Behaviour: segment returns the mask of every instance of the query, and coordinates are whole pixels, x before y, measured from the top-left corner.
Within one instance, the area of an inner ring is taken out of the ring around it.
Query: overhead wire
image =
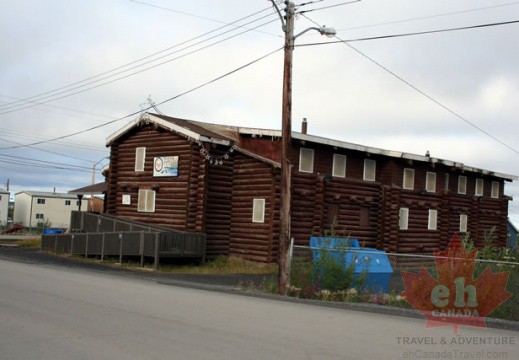
[[[91,173],[91,170],[86,170],[70,168],[66,167],[47,165],[40,164],[36,163],[32,163],[16,161],[17,162],[6,160],[1,160],[0,158],[0,162],[3,163],[11,164],[19,166],[27,166],[41,168],[47,168],[64,170],[80,172],[89,173]]]
[[[413,36],[446,32],[466,30],[477,29],[489,27],[508,25],[515,24],[519,23],[519,20],[515,20],[511,21],[506,21],[502,22],[481,24],[462,27],[451,28],[431,30],[425,31],[408,33],[377,36],[368,37],[333,41],[322,42],[308,43],[295,45],[295,47],[303,47],[332,44],[364,41],[377,40],[395,38]]]
[[[11,155],[4,154],[0,154],[0,157],[11,159],[15,159],[33,161],[39,163],[45,163],[55,165],[66,166],[68,167],[82,169],[91,170],[91,168],[83,166],[75,165],[71,164],[61,163],[53,161],[49,161],[38,159],[24,157]]]
[[[156,103],[138,111],[129,114],[101,124],[93,126],[89,128],[78,131],[57,137],[27,144],[0,148],[0,150],[9,149],[14,149],[48,143],[78,135],[95,130],[128,118],[149,110],[155,106],[159,106],[195,91],[227,77],[260,61],[278,52],[284,48],[280,47],[268,53],[249,62],[208,81],[160,102]]]
[[[337,7],[350,4],[361,2],[363,0],[350,0],[352,1],[347,1],[340,3],[332,5],[325,6],[317,8],[305,10],[300,11],[296,12],[296,15],[300,15],[311,12],[323,10]]]
[[[431,101],[453,115],[460,120],[464,122],[510,150],[519,155],[519,151],[498,138],[453,110],[449,107],[445,105],[435,98],[411,83],[385,66],[349,43],[340,38],[337,34],[335,37],[339,39],[345,45],[380,68],[387,72],[397,79],[405,84]],[[302,14],[302,16],[315,25],[320,26],[317,22],[310,18],[306,15]]]
[[[269,7],[249,15],[209,31],[202,34],[181,42],[159,51],[122,65],[103,72],[72,83],[61,87],[15,101],[5,105],[0,106],[0,109],[8,109],[13,107],[17,104],[28,102],[28,100],[32,100],[73,87],[77,90],[79,84],[88,83],[80,86],[81,87],[88,86],[88,85],[133,69],[137,67],[142,66],[178,52],[178,51],[169,54],[163,55],[157,59],[149,60],[139,65],[110,76],[105,76],[116,71],[152,58],[189,43],[221,30],[227,27],[232,26],[242,21],[272,9]],[[244,26],[242,25],[238,25],[233,29],[229,30],[198,42],[195,44],[191,45],[191,47],[213,39]],[[104,76],[104,78],[96,81],[90,81]],[[247,25],[254,22],[253,20],[245,25]],[[258,21],[265,17],[260,18],[254,21]],[[252,31],[257,29],[247,29]]]

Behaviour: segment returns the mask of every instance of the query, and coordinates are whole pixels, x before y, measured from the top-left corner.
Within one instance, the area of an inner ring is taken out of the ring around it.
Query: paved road
[[[453,340],[452,331],[446,329],[426,329],[422,320],[319,307],[158,284],[153,281],[78,269],[0,260],[0,359],[263,359],[383,359],[424,358],[424,352],[461,351],[492,353],[503,352],[507,359],[519,359],[519,333],[505,330],[487,329],[461,329],[460,335],[464,339],[506,337],[516,345],[463,345],[439,345],[442,337],[449,341]],[[419,345],[399,344],[398,336],[410,341],[438,342],[438,345]]]

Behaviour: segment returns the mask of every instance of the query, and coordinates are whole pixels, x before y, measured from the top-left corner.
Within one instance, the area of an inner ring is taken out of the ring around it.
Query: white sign
[[[178,176],[178,156],[165,156],[163,157],[155,157],[154,160],[153,177],[157,177]]]
[[[130,205],[131,203],[131,195],[129,194],[123,194],[122,197],[122,204],[125,205]]]

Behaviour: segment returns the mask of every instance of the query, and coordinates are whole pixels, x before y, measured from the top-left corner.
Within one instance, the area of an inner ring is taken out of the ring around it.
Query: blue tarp
[[[361,248],[358,239],[310,237],[310,245],[313,254],[314,262],[318,261],[321,250],[315,248],[323,248],[331,250],[335,258],[341,262],[343,258],[345,268],[354,264],[354,273],[358,276],[364,273],[368,272],[365,282],[365,287],[372,291],[386,293],[391,275],[393,271],[386,253],[380,250],[369,248]]]

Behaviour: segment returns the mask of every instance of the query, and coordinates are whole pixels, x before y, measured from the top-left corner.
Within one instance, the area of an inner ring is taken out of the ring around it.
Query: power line
[[[113,120],[82,130],[76,132],[61,136],[28,144],[16,146],[0,148],[0,150],[20,148],[24,147],[37,145],[52,142],[81,134],[95,130],[136,115],[151,109],[154,106],[158,106],[166,103],[188,94],[222,79],[231,75],[256,63],[278,52],[284,48],[281,47],[243,65],[228,72],[213,79],[181,93],[141,110]]]
[[[18,159],[23,160],[34,161],[38,163],[45,163],[55,165],[67,166],[69,167],[88,170],[91,170],[91,168],[83,166],[76,165],[63,163],[56,162],[30,158],[18,156],[4,154],[0,154],[0,157],[2,157],[10,159]]]
[[[158,58],[119,72],[83,85],[51,95],[49,95],[39,99],[39,104],[43,104],[65,98],[81,93],[130,77],[179,59],[188,56],[236,37],[252,31],[251,29],[241,32],[230,36],[184,54],[137,71],[131,73],[93,86],[88,88],[69,93],[70,92],[120,74],[158,60],[171,54],[165,55]],[[8,111],[0,112],[1,115],[33,107],[37,105],[22,106],[24,107],[7,110],[18,105],[14,105],[3,109]],[[276,19],[274,19],[254,27],[253,29],[261,27],[276,21]],[[185,48],[174,52],[174,53],[187,49]],[[50,100],[40,101],[47,98],[51,98]],[[54,97],[63,93],[65,95]],[[193,46],[192,44],[186,48]],[[259,19],[263,19],[265,16]],[[251,22],[257,21],[257,19]],[[266,15],[271,16],[272,14]]]
[[[122,65],[111,69],[96,75],[91,76],[79,81],[51,90],[25,98],[19,100],[0,107],[5,109],[7,106],[12,107],[11,105],[25,102],[50,94],[81,84],[111,73],[154,57],[155,56],[165,53],[173,49],[204,37],[230,26],[233,26],[238,23],[261,13],[270,10],[270,7],[264,9],[234,21],[202,34],[181,42],[159,51]],[[193,45],[193,46],[213,39],[215,36],[204,40]],[[152,60],[140,65],[142,66],[155,60]],[[230,31],[227,31],[216,36],[218,36],[225,34]]]
[[[351,0],[353,1],[348,1],[332,5],[326,6],[321,7],[307,10],[300,11],[296,13],[296,14],[300,15],[311,12],[316,11],[328,9],[355,3],[363,1],[361,0]]]
[[[380,26],[385,25],[395,24],[420,20],[428,19],[453,15],[466,13],[473,12],[501,7],[519,4],[519,1],[515,1],[515,2],[483,7],[453,12],[444,13],[432,15],[413,18],[406,19],[387,22],[383,22],[372,24],[360,26],[346,28],[337,30],[338,32],[358,29],[365,28]]]
[[[101,150],[97,147],[91,146],[80,142],[62,141],[54,145],[70,148],[76,148],[85,150],[101,152],[105,152],[105,150]],[[24,135],[20,133],[9,130],[8,129],[0,128],[0,132],[11,137],[19,138],[20,139],[33,141],[36,140],[45,139],[45,137],[32,135]]]
[[[516,153],[519,154],[518,150],[512,147],[472,122],[445,105],[428,94],[386,67],[366,54],[352,45],[337,36],[334,37],[338,38],[345,45],[357,53],[385,71],[411,88],[439,106],[467,124],[489,137],[503,146]],[[303,14],[302,16],[319,27],[319,24],[307,16]]]
[[[429,34],[447,32],[465,30],[476,29],[496,26],[509,25],[519,23],[519,20],[514,20],[503,22],[482,24],[462,27],[442,29],[417,32],[400,34],[396,34],[379,36],[360,38],[334,41],[322,42],[310,43],[295,45],[297,47],[302,47],[322,45],[342,43],[354,42],[376,40],[394,38]]]
[[[17,162],[5,160],[0,160],[1,163],[5,163],[10,164],[21,166],[26,166],[42,168],[56,169],[72,171],[80,172],[91,173],[91,170],[85,170],[70,168],[55,166],[38,164],[36,163],[32,163],[16,161]]]

